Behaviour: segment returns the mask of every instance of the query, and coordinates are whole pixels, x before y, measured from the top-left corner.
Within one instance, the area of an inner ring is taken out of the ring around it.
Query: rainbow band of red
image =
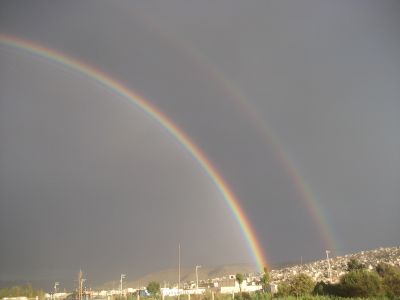
[[[241,111],[246,114],[247,119],[251,121],[260,134],[264,141],[273,148],[277,158],[285,170],[292,182],[301,200],[317,228],[321,239],[326,249],[333,250],[335,254],[342,249],[342,248],[335,236],[332,226],[328,222],[329,217],[318,200],[317,196],[296,164],[294,159],[283,145],[258,109],[254,105],[250,99],[246,97],[234,83],[230,80],[200,51],[190,43],[186,43],[169,32],[163,30],[149,18],[142,16],[141,21],[145,21],[145,24],[156,32],[158,36],[163,38],[163,42],[168,42],[170,47],[174,47],[178,51],[182,51],[194,62],[198,68],[204,72],[211,81],[215,82],[226,95],[237,107]]]
[[[80,73],[86,76],[110,89],[115,93],[125,98],[135,105],[154,120],[182,145],[198,163],[206,173],[219,191],[239,225],[245,239],[259,270],[262,271],[264,267],[268,267],[268,263],[261,246],[253,229],[245,213],[239,204],[239,201],[217,170],[205,155],[183,130],[177,127],[172,120],[148,101],[123,85],[105,73],[94,67],[66,55],[62,53],[37,44],[33,42],[10,35],[0,34],[0,44],[6,45],[15,49],[19,49],[60,64]]]

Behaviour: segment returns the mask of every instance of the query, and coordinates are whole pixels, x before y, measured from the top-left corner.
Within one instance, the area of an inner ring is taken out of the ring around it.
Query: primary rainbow
[[[183,50],[200,69],[214,82],[219,86],[221,91],[223,91],[240,110],[247,115],[247,119],[251,121],[268,145],[272,146],[275,154],[291,181],[318,230],[321,240],[326,248],[333,251],[335,255],[341,248],[328,221],[328,217],[318,200],[316,195],[311,188],[306,179],[297,167],[293,158],[289,153],[282,145],[279,140],[258,110],[252,105],[250,100],[213,64],[199,51],[195,48],[187,44],[160,30],[150,19],[145,19],[147,25],[155,31],[167,42],[178,50]]]
[[[127,99],[139,108],[153,119],[183,146],[200,165],[218,189],[226,203],[229,207],[239,225],[249,248],[260,271],[269,266],[262,248],[252,227],[242,208],[239,206],[239,201],[217,170],[205,155],[189,137],[186,133],[175,125],[167,116],[148,101],[123,85],[102,71],[94,67],[66,55],[60,52],[42,46],[30,41],[13,36],[4,34],[0,34],[0,44],[17,49],[22,50],[54,62],[58,63],[82,74],[110,89],[115,93]]]
[[[255,127],[261,134],[268,145],[272,146],[273,151],[289,177],[299,196],[317,228],[320,237],[326,249],[332,250],[334,254],[338,253],[342,248],[335,236],[331,226],[328,222],[328,218],[311,187],[308,183],[305,176],[301,173],[299,168],[296,166],[295,161],[288,151],[282,145],[280,141],[257,109],[251,105],[251,103],[241,92],[238,88],[234,85],[217,69],[212,65],[207,63],[205,59],[200,54],[196,54],[193,49],[193,55],[196,55],[198,60],[201,60],[201,64],[207,65],[208,73],[213,80],[221,85],[222,90],[226,91],[232,100],[242,111],[248,115],[248,119],[253,123]]]
[[[163,30],[150,18],[140,15],[142,21],[150,28],[171,47],[187,55],[205,75],[213,82],[219,86],[226,95],[241,111],[247,115],[247,119],[252,122],[261,135],[265,142],[273,148],[275,154],[291,181],[304,205],[317,228],[320,237],[326,249],[332,250],[336,254],[341,248],[332,228],[328,222],[329,217],[318,200],[316,193],[312,190],[305,177],[296,165],[293,157],[283,146],[265,119],[247,97],[245,97],[238,87],[232,82],[204,55],[196,48],[173,35]]]

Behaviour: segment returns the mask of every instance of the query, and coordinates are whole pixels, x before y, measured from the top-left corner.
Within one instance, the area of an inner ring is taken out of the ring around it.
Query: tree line
[[[347,273],[341,276],[338,283],[327,283],[323,281],[316,283],[306,274],[299,274],[286,282],[282,282],[278,287],[278,296],[299,296],[316,295],[325,296],[348,297],[354,298],[359,297],[365,298],[370,297],[380,297],[385,296],[394,299],[400,298],[400,268],[387,264],[382,263],[378,264],[375,270],[368,270],[363,264],[352,258],[348,263],[347,268]]]
[[[30,283],[21,286],[17,285],[10,288],[5,287],[0,289],[0,299],[7,297],[21,297],[34,298],[38,295],[39,299],[44,299],[44,294],[45,294],[43,290],[40,290],[34,289]]]
[[[368,270],[365,265],[352,258],[347,265],[347,273],[342,275],[337,283],[331,283],[322,281],[315,283],[311,277],[305,274],[301,273],[287,281],[281,282],[278,286],[278,293],[272,296],[269,289],[270,281],[269,271],[264,267],[264,275],[259,279],[263,290],[252,293],[242,292],[242,284],[245,278],[244,274],[238,273],[235,278],[239,285],[240,293],[234,296],[234,300],[266,300],[283,298],[288,299],[328,299],[360,298],[379,299],[400,299],[400,268],[388,264],[380,263],[374,270]],[[196,295],[192,299],[201,300],[231,300],[233,295],[227,295],[215,294],[213,298],[209,292],[202,295]],[[148,298],[160,299],[160,283],[153,281],[148,284],[147,290],[151,296]],[[176,299],[176,297],[165,297],[168,299]]]

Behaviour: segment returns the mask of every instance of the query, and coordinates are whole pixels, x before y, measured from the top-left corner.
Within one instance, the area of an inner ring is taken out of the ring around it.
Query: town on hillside
[[[158,284],[157,289],[162,297],[185,295],[190,299],[190,295],[197,295],[206,293],[219,294],[232,294],[244,292],[250,293],[267,289],[271,293],[277,293],[280,282],[287,282],[297,275],[301,274],[305,274],[311,278],[315,283],[320,282],[324,282],[333,284],[338,282],[340,277],[348,272],[348,264],[351,260],[356,261],[363,265],[366,270],[374,270],[378,265],[383,263],[395,267],[400,267],[400,247],[391,247],[387,248],[382,248],[334,257],[330,257],[327,250],[327,259],[271,270],[269,272],[268,287],[263,286],[262,281],[263,273],[259,272],[252,272],[245,274],[241,274],[242,278],[238,279],[238,274],[227,274],[219,277],[211,278],[200,278],[197,271],[202,266],[196,266],[196,279],[192,280],[170,283],[165,282],[161,283],[152,282],[152,284]],[[128,298],[136,299],[144,296],[148,296],[152,293],[150,285],[134,288],[125,283],[126,274],[121,274],[120,280],[118,288],[108,289],[93,289],[85,287],[85,279],[81,270],[77,282],[77,290],[69,292],[59,292],[60,288],[60,282],[55,282],[53,291],[44,294],[44,298],[51,300],[75,299],[79,300],[98,299],[115,299],[122,296]],[[28,300],[29,297],[6,297],[2,300]]]

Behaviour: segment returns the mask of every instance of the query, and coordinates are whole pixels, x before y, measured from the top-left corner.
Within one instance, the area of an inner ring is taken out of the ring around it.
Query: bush
[[[246,300],[251,300],[251,297],[249,293],[247,292],[242,292],[241,295],[241,299]]]
[[[250,295],[253,297],[250,297],[254,300],[270,300],[271,298],[271,294],[267,292],[260,291],[256,291],[256,292]]]
[[[386,293],[389,297],[393,298],[398,297],[400,298],[400,272],[399,272],[392,275],[384,277],[383,280],[383,285]]]
[[[386,264],[379,264],[376,268],[377,273],[381,276],[383,285],[383,287],[387,295],[388,296],[392,298],[396,297],[400,297],[400,269],[396,267]]]
[[[305,274],[299,274],[293,278],[289,283],[290,287],[290,294],[297,296],[304,295],[310,295],[313,290],[315,285],[311,277]]]
[[[347,264],[347,269],[349,272],[354,271],[361,270],[365,269],[365,265],[361,263],[357,260],[353,258],[349,260]]]
[[[147,288],[146,288],[148,292],[149,292],[151,296],[157,296],[160,292],[160,285],[159,283],[155,281],[152,281],[148,283]]]
[[[33,298],[37,296],[41,299],[45,298],[44,297],[44,291],[40,290],[35,290],[29,282],[26,286],[14,286],[11,288],[1,288],[0,291],[0,299],[4,298],[5,297],[16,297],[25,296],[29,298]]]
[[[315,285],[313,292],[313,295],[324,295],[328,294],[326,292],[327,287],[326,289],[327,284],[325,282],[321,281],[319,282]]]
[[[376,273],[363,270],[356,270],[358,271],[353,271],[346,274],[341,277],[337,292],[342,296],[347,297],[372,297],[381,295],[383,290],[382,285],[381,279]]]
[[[285,297],[290,295],[290,285],[286,282],[281,282],[278,286],[278,291],[277,296],[280,297]]]

